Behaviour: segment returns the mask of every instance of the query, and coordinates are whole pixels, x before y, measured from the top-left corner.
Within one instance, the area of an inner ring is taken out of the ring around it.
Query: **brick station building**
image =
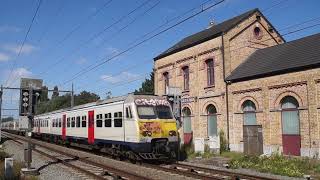
[[[256,125],[261,125],[263,148],[263,153],[269,154],[275,151],[279,151],[285,154],[308,156],[313,156],[320,152],[320,51],[320,33],[287,43],[284,39],[258,9],[254,9],[238,16],[225,21],[219,24],[213,25],[202,31],[185,38],[170,48],[154,58],[155,86],[155,94],[160,95],[166,95],[168,87],[178,87],[182,92],[182,127],[180,131],[181,137],[185,143],[193,142],[196,150],[202,151],[205,144],[214,150],[219,150],[219,132],[223,131],[232,151],[244,151],[244,137],[243,130],[245,126]]]

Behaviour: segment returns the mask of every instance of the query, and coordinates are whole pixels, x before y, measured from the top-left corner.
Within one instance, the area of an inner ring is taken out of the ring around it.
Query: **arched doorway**
[[[246,100],[242,105],[243,115],[243,125],[255,125],[257,124],[256,119],[256,107],[254,103],[250,100]]]
[[[191,116],[191,111],[188,107],[184,107],[182,111],[183,126],[184,140],[184,144],[188,144],[191,143],[192,139],[192,133]]]
[[[207,109],[207,131],[208,137],[213,137],[217,136],[217,111],[214,105],[210,104],[209,106],[208,104],[206,111]]]
[[[282,127],[282,135],[283,153],[287,155],[293,155],[300,156],[301,141],[300,132],[300,124],[298,107],[299,107],[298,101],[293,97],[291,96],[285,96],[281,101],[281,105],[282,113],[281,111]]]

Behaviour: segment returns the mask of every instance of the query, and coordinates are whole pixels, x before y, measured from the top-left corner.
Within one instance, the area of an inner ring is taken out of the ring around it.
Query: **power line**
[[[15,61],[14,62],[13,66],[12,66],[9,74],[10,74],[5,82],[5,84],[7,84],[13,72],[14,67],[15,67],[17,62],[17,58],[19,57],[21,53],[25,43],[30,32],[32,26],[34,22],[35,18],[36,17],[40,7],[42,3],[42,0],[39,0],[39,1],[38,5],[34,14],[31,22],[28,28],[27,32],[21,45]]]
[[[135,22],[141,17],[143,17],[149,12],[153,9],[160,4],[161,1],[159,0],[157,2],[150,7],[143,12],[137,16],[124,26],[116,32],[109,37],[108,37],[109,39],[102,40],[104,41],[95,47],[98,48],[98,46],[100,46],[111,40],[121,33],[121,32],[127,28]],[[66,66],[67,68],[64,70],[68,71],[71,69],[69,68],[68,68],[70,64],[69,64]],[[81,69],[81,71],[85,70],[86,69]]]
[[[138,40],[143,38],[147,36],[155,31],[159,29],[170,22],[176,19],[178,19],[192,11],[193,11],[198,8],[197,7],[193,8],[185,12],[178,16],[171,19],[165,23],[159,26],[153,30],[147,33],[141,37],[140,37],[133,41],[130,45],[131,45],[137,42]],[[84,68],[78,72],[75,76],[76,76],[82,73],[87,70],[88,67],[89,67],[89,68],[94,66],[94,64],[93,64],[86,67]],[[207,3],[211,1],[209,0],[201,4],[201,8],[202,7]],[[277,5],[279,5],[279,3],[271,6],[274,7]]]
[[[194,7],[190,9],[175,17],[168,20],[164,23],[158,26],[152,30],[141,36],[137,38],[128,45],[132,45],[134,44],[140,40],[146,37],[156,31],[160,29],[171,22],[175,20],[179,19],[189,13],[199,8],[197,5],[196,7]],[[96,61],[96,62],[92,64],[87,67],[84,68],[79,71],[76,75],[81,73],[87,70],[88,67],[90,68],[91,67],[95,65],[95,63],[97,63],[100,61]],[[199,5],[201,7],[202,7],[209,2],[213,0],[208,0],[204,2]]]
[[[317,24],[306,27],[296,30],[291,31],[283,34],[282,36],[285,36],[296,33],[297,32],[304,31],[302,30],[308,29],[313,27],[318,26],[320,25],[320,23],[318,24]],[[230,50],[230,52],[232,51],[239,50],[243,48],[250,47],[250,45],[244,45],[246,46],[242,46],[235,49]],[[176,67],[178,66],[174,67],[173,67],[169,69],[166,69],[166,71],[173,70],[178,68],[182,68],[180,67]],[[270,40],[271,40],[275,37],[271,37],[271,38],[266,39],[261,42],[264,42]],[[198,63],[198,61],[194,62],[188,63],[188,65],[196,63]],[[218,53],[216,54],[215,55],[215,56],[222,55],[222,53]],[[250,40],[247,41],[250,42]],[[267,36],[266,34],[265,36]],[[125,82],[124,84],[126,84]],[[101,89],[100,87],[99,89]]]
[[[106,27],[102,30],[96,33],[88,39],[82,43],[81,42],[80,46],[79,46],[72,50],[72,53],[74,53],[81,49],[81,48],[97,38],[98,37],[102,35],[105,32],[128,17],[132,14],[137,11],[141,8],[143,7],[151,1],[149,0],[147,0],[145,1],[137,7],[133,9],[133,10],[119,18],[119,19],[115,21],[111,24]],[[56,61],[52,64],[46,68],[47,69],[39,74],[40,75],[42,75],[48,72],[50,72],[48,71],[53,69],[51,68],[61,63],[65,59],[66,55],[63,56],[63,57]]]
[[[141,41],[118,53],[110,58],[103,60],[104,58],[102,59],[103,61],[89,69],[83,73],[81,75],[82,75],[91,71],[104,64],[121,55],[131,50],[148,41],[169,30],[173,28],[198,15],[219,4],[220,4],[226,0],[222,0],[220,1],[202,9],[198,12],[194,14],[193,14],[169,27],[157,33],[152,36]],[[63,85],[81,76],[79,75],[78,76],[71,78],[71,79],[64,82]]]

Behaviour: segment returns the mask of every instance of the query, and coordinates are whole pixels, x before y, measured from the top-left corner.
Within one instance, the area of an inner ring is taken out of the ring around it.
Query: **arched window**
[[[165,94],[167,94],[167,90],[166,90],[169,85],[169,73],[168,72],[164,72],[163,74],[164,84],[164,90]]]
[[[255,104],[251,101],[249,100],[247,100],[243,103],[242,108],[244,114],[243,117],[244,118],[243,125],[256,125],[256,108]]]
[[[190,67],[186,66],[182,68],[184,81],[184,90],[189,90],[189,68]]]
[[[188,107],[184,107],[186,108],[183,108],[182,112],[183,124],[183,132],[186,133],[190,133],[192,132],[191,121],[191,112],[189,108]]]
[[[214,85],[214,63],[213,59],[210,59],[206,61],[207,71],[207,85],[210,86]]]
[[[294,97],[290,96],[285,96],[281,101],[282,114],[282,118],[283,134],[300,134],[299,125],[299,113],[298,109],[299,105],[297,101]]]
[[[208,116],[207,120],[208,128],[207,132],[208,130],[208,135],[209,137],[216,136],[217,136],[217,114],[216,116],[217,112],[216,109],[214,105],[210,104],[209,106],[208,104],[206,111],[207,109],[207,118]]]

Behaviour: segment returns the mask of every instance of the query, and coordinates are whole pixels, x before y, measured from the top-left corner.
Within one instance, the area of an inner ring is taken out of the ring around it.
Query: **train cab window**
[[[98,114],[97,116],[96,114],[96,127],[102,127],[102,122],[103,124],[102,119],[102,114]]]
[[[86,116],[82,116],[82,127],[86,127]]]
[[[132,118],[132,116],[131,107],[129,106],[127,107],[126,108],[126,118]]]
[[[76,119],[76,127],[79,128],[80,126],[80,116],[77,116]]]
[[[70,118],[68,116],[67,121],[67,127],[70,127]]]
[[[114,115],[114,127],[122,127],[122,112],[115,112]]]
[[[112,125],[111,120],[112,120],[111,113],[107,113],[106,115],[105,113],[105,121],[104,119],[105,123],[105,127],[111,127],[111,123]]]
[[[75,117],[72,117],[71,120],[71,127],[75,127]]]
[[[59,118],[59,127],[61,127],[62,123],[61,122],[61,118]]]

